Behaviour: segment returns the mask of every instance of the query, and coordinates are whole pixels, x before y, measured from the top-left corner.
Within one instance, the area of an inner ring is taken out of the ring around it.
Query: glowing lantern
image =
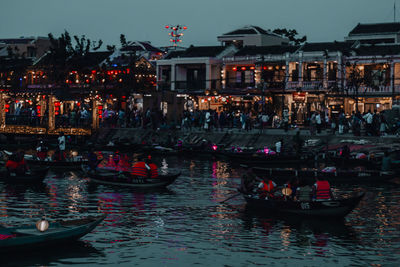
[[[246,70],[246,67],[241,67],[241,70]]]
[[[45,218],[44,216],[41,220],[37,221],[36,226],[37,230],[39,230],[41,232],[45,232],[49,227],[49,223]]]
[[[285,196],[290,196],[292,193],[292,189],[291,189],[287,187],[286,187],[282,189],[282,194]]]
[[[233,67],[232,70],[236,71],[238,69],[235,67]]]
[[[212,148],[215,152],[217,149],[217,145],[213,144],[212,147]]]

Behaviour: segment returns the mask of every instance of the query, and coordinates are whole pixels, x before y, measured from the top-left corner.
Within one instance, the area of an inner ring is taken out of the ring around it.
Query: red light
[[[9,104],[6,104],[5,107],[7,110],[9,108]]]
[[[100,120],[102,117],[101,113],[99,116]]]
[[[256,68],[254,67],[250,67],[251,70],[254,70]]]
[[[241,67],[241,70],[246,70],[246,67]]]
[[[127,74],[131,73],[130,72],[130,69],[128,67],[126,70]]]
[[[168,29],[169,27],[170,26],[166,25],[165,28]]]
[[[266,70],[267,70],[267,67],[264,66],[263,69]]]
[[[238,69],[235,67],[233,67],[233,71],[236,71]]]
[[[8,113],[9,111],[9,109],[5,109],[5,112]]]
[[[16,99],[15,103],[19,103],[18,99],[17,101]]]
[[[102,104],[101,106],[100,104],[98,107],[99,110],[102,110],[103,108]]]
[[[186,30],[187,28],[188,27],[184,26],[183,29]]]
[[[94,74],[97,72],[94,70],[92,70],[91,73]]]
[[[123,99],[127,98],[125,97],[127,96],[122,96]]]

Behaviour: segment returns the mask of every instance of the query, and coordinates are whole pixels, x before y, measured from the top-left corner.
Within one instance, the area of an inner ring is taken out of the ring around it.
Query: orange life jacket
[[[316,199],[330,199],[330,185],[328,181],[317,181],[316,184],[317,184]]]
[[[274,188],[275,188],[273,183],[272,180],[269,180],[267,184],[264,180],[263,182],[262,180],[263,186],[262,190],[268,192],[272,192]]]
[[[146,166],[145,162],[141,161],[142,162],[138,162],[132,167],[132,171],[131,174],[135,176],[146,177],[148,177],[149,171]]]
[[[149,164],[150,170],[150,177],[153,178],[157,178],[158,176],[158,170],[157,166],[153,163],[151,163]]]

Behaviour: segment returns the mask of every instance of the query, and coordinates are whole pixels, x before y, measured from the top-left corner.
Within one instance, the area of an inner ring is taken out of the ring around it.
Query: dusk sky
[[[101,50],[105,50],[105,45],[112,44],[119,46],[119,37],[122,32],[128,41],[135,40],[150,41],[157,46],[169,46],[169,39],[165,24],[181,24],[188,27],[183,38],[182,46],[197,45],[218,45],[217,36],[246,25],[255,25],[266,29],[285,28],[296,29],[300,35],[307,35],[309,41],[313,42],[324,41],[341,41],[357,23],[393,22],[393,0],[257,0],[203,0],[199,1],[181,0],[78,0],[17,0],[3,2],[0,12],[0,38],[13,38],[23,36],[47,36],[51,31],[57,38],[65,29],[72,35],[84,35],[93,41],[102,39],[104,44]],[[399,11],[397,17],[400,22],[400,0],[397,5]]]

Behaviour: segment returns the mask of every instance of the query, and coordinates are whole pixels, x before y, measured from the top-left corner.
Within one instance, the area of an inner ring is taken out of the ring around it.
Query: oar
[[[219,202],[219,203],[223,203],[231,199],[240,195],[242,193],[238,193],[234,195],[229,197],[228,198],[224,200]]]

